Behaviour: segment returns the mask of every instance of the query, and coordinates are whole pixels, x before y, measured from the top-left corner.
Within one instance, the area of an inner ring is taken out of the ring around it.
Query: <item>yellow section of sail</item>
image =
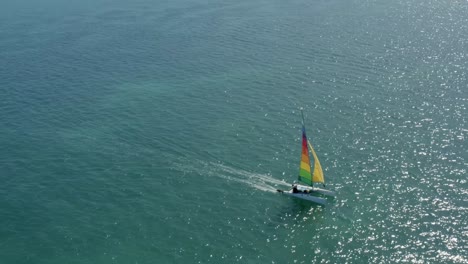
[[[312,182],[324,183],[324,177],[321,165],[317,156],[310,142],[308,142],[310,150],[311,150],[314,160],[314,168]]]
[[[309,164],[302,161],[301,160],[300,169],[302,169],[310,173],[310,166]]]

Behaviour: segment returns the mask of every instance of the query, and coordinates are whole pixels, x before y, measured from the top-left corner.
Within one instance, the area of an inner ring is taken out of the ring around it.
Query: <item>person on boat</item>
[[[298,191],[297,186],[296,184],[293,184],[292,192],[295,193],[299,193],[299,189]]]

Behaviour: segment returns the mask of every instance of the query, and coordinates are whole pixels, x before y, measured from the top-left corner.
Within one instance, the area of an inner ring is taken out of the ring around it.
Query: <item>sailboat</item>
[[[288,191],[278,190],[277,191],[286,195],[324,205],[326,204],[326,199],[321,197],[315,196],[316,195],[335,196],[335,192],[313,186],[320,183],[325,186],[324,174],[318,157],[315,151],[307,137],[305,127],[304,116],[301,108],[302,120],[302,150],[298,181],[303,184],[294,183],[292,189]],[[311,171],[310,153],[311,151],[314,163],[312,174]]]

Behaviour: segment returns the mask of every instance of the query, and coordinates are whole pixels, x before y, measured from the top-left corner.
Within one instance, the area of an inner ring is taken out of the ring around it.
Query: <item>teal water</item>
[[[467,103],[468,95],[468,2],[443,0],[377,0],[285,1],[273,0],[73,1],[4,1],[0,12],[0,263],[437,263],[468,263]],[[325,208],[293,200],[274,192],[297,178],[300,151],[300,107],[304,107],[308,131],[325,171],[328,189],[338,192]]]

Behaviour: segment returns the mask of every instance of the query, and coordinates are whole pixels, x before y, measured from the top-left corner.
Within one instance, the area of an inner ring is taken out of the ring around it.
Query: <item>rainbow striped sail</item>
[[[311,170],[309,154],[307,137],[304,124],[303,123],[302,130],[302,149],[301,160],[300,165],[299,180],[300,181],[309,185],[312,185],[312,181]]]
[[[299,176],[298,180],[302,182],[311,186],[315,183],[324,183],[324,177],[321,165],[317,156],[312,146],[307,138],[306,133],[304,122],[304,116],[301,110],[302,116],[302,150],[300,166]],[[309,153],[309,147],[311,151],[314,159],[314,167],[313,174],[311,174],[311,167]]]

